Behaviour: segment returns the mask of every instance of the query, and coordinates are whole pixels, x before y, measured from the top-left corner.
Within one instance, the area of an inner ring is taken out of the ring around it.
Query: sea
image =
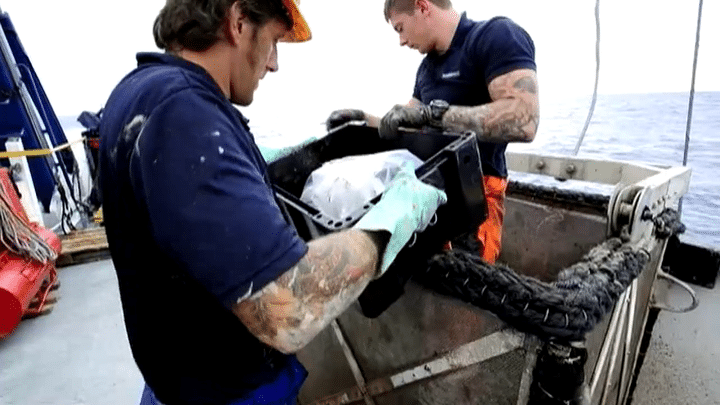
[[[688,227],[681,240],[700,246],[720,249],[720,92],[699,92],[694,94],[689,139],[686,139],[690,95],[686,93],[659,93],[645,94],[599,95],[590,122],[576,156],[641,162],[664,166],[683,166],[684,152],[687,144],[687,159],[686,166],[691,168],[692,174],[689,190],[682,200],[682,222]],[[550,101],[541,104],[541,118],[537,136],[531,144],[510,144],[507,150],[568,155],[573,155],[590,110],[592,97],[588,97]]]
[[[639,162],[665,166],[682,166],[686,142],[689,102],[689,93],[653,93],[647,94],[598,95],[592,116],[577,156]],[[720,250],[720,92],[698,92],[694,94],[691,125],[687,145],[687,166],[693,170],[690,187],[682,202],[682,221],[688,229],[680,238],[687,243]],[[590,110],[592,96],[542,101],[540,125],[535,140],[527,144],[509,144],[508,151],[572,155],[578,142]],[[282,129],[266,126],[253,126],[253,116],[249,116],[252,130],[258,143],[282,144],[282,138],[297,140],[313,136],[319,137],[326,132],[321,122],[289,128],[286,124]],[[67,116],[59,118],[69,138],[83,131],[76,118]],[[510,172],[510,178],[522,175]]]

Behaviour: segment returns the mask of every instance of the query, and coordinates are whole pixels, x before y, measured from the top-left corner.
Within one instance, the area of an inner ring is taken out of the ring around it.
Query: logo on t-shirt
[[[443,78],[441,79],[449,79],[456,78],[460,76],[460,71],[453,71],[451,72],[443,73],[441,77]]]

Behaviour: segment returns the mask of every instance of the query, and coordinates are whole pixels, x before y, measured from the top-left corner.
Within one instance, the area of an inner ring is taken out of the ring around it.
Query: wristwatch
[[[429,125],[436,128],[442,129],[442,118],[445,113],[449,108],[449,104],[447,101],[440,99],[433,99],[429,104],[429,110],[430,114],[429,121]]]

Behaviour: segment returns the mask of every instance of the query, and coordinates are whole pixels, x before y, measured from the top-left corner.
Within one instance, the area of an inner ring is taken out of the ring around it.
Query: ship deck
[[[0,403],[7,405],[49,404],[56,405],[137,404],[144,384],[131,355],[124,328],[116,277],[111,260],[102,260],[59,268],[60,287],[56,292],[59,298],[51,313],[36,318],[24,320],[11,335],[0,341]],[[656,404],[720,404],[720,323],[717,315],[720,311],[720,290],[694,286],[700,301],[699,307],[690,313],[678,314],[662,311],[658,316],[638,380],[632,405]]]

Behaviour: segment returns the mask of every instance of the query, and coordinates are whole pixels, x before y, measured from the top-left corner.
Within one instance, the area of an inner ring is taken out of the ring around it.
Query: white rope
[[[43,263],[50,261],[54,261],[57,257],[57,252],[53,249],[13,211],[11,204],[7,201],[5,196],[0,188],[0,244],[13,253],[36,260]]]
[[[574,149],[573,156],[577,155],[581,146],[592,118],[597,100],[598,87],[599,81],[600,59],[600,21],[599,8],[600,0],[596,0],[595,11],[596,33],[596,66],[594,88],[590,109],[579,139]]]

